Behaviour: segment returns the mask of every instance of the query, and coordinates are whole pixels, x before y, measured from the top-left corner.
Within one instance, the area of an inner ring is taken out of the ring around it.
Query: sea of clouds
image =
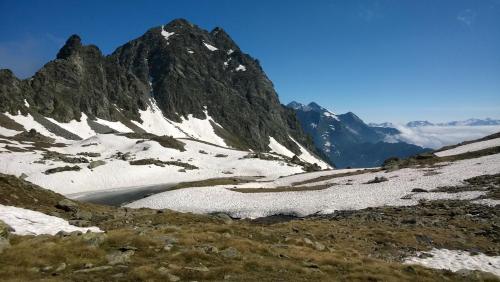
[[[401,133],[398,135],[388,137],[387,142],[396,142],[401,141],[413,144],[427,148],[437,149],[447,145],[451,145],[466,141],[477,139],[500,131],[500,125],[484,126],[437,126],[407,127],[403,125],[394,125]]]

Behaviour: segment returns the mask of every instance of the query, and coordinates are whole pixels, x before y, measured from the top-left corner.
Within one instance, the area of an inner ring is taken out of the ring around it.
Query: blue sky
[[[287,103],[293,100],[304,102],[314,101],[338,113],[353,111],[366,121],[389,121],[398,122],[420,119],[443,121],[479,117],[500,118],[500,0],[421,0],[263,1],[254,0],[250,1],[147,1],[18,1],[0,0],[0,68],[11,68],[19,77],[28,77],[46,62],[53,58],[68,36],[75,33],[80,35],[86,44],[95,44],[107,55],[118,46],[141,35],[148,29],[182,17],[208,30],[220,25],[228,32],[244,51],[259,59],[269,77],[274,83],[282,102]]]

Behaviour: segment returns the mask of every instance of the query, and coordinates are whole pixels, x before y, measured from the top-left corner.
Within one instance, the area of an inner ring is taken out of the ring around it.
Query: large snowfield
[[[328,185],[327,189],[317,190],[285,192],[243,193],[237,191],[238,188],[267,188],[278,187],[287,183],[286,178],[278,179],[279,186],[268,182],[262,183],[258,182],[245,184],[234,189],[233,186],[225,186],[190,188],[160,193],[137,201],[127,205],[134,208],[145,207],[160,209],[171,209],[184,212],[204,213],[223,212],[238,218],[255,218],[279,214],[288,214],[302,216],[332,213],[337,210],[349,210],[388,205],[397,206],[416,205],[420,199],[459,199],[470,200],[481,196],[484,192],[474,191],[455,193],[432,192],[428,193],[411,193],[412,189],[418,188],[430,190],[443,186],[461,185],[463,180],[471,177],[488,174],[500,173],[500,154],[488,156],[445,164],[432,169],[432,174],[428,168],[419,169],[415,168],[402,169],[387,173],[383,172],[372,172],[349,176],[345,176],[311,183],[303,186]],[[293,176],[293,182],[310,179],[309,173]],[[377,183],[367,184],[371,179],[384,176],[388,181]],[[315,173],[320,176],[331,174],[336,174],[349,171],[336,170],[328,172]]]
[[[21,235],[38,235],[45,234],[54,235],[60,231],[71,232],[76,231],[85,232],[89,231],[94,232],[102,232],[99,228],[95,227],[82,228],[71,225],[65,220],[59,217],[51,216],[36,211],[10,206],[0,205],[0,219],[14,229],[14,234]]]
[[[30,144],[7,139],[0,143],[0,172],[19,176],[23,173],[27,176],[26,180],[67,196],[80,196],[84,193],[108,190],[127,189],[155,185],[170,185],[175,183],[205,179],[209,178],[251,176],[273,179],[283,176],[303,172],[302,167],[295,165],[290,165],[278,155],[281,160],[264,160],[256,158],[244,158],[251,152],[236,150],[228,147],[222,138],[215,134],[213,126],[219,126],[205,109],[206,119],[198,119],[192,116],[182,117],[180,122],[173,122],[164,117],[153,99],[150,106],[139,113],[143,123],[132,121],[147,132],[157,135],[169,135],[186,144],[184,152],[174,149],[162,147],[157,141],[140,141],[115,134],[98,134],[87,123],[88,118],[84,113],[79,121],[73,120],[66,124],[47,117],[48,121],[82,138],[80,141],[68,140],[51,132],[30,115],[12,115],[5,112],[6,116],[24,126],[26,130],[34,129],[41,134],[53,138],[58,142],[66,144],[66,147],[54,147],[49,150],[73,156],[83,152],[98,153],[102,156],[89,158],[94,161],[101,160],[107,163],[91,170],[86,163],[72,164],[49,160],[41,161],[43,157],[41,150],[22,152],[6,150],[7,145],[25,149]],[[117,153],[130,154],[130,160],[154,158],[163,161],[177,161],[196,166],[199,169],[185,170],[181,166],[169,165],[163,167],[152,165],[131,165],[128,161],[116,157]],[[98,119],[93,121],[122,133],[133,131],[120,122]],[[328,164],[315,157],[297,142],[301,150],[300,159],[312,163],[317,163],[324,168],[329,168]],[[276,153],[289,157],[295,155],[276,141],[273,137],[269,137],[271,149],[280,148]],[[65,166],[66,165],[78,165],[81,171],[68,171],[51,174],[44,173],[47,169]],[[20,132],[0,127],[0,135],[8,137]]]

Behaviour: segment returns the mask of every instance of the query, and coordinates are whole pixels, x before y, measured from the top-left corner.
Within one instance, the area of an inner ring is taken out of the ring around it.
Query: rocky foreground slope
[[[165,209],[136,209],[104,206],[68,200],[60,195],[13,176],[0,174],[0,260],[0,275],[4,281],[48,280],[53,281],[99,281],[103,280],[124,281],[247,281],[251,280],[274,281],[322,281],[343,280],[398,281],[499,281],[500,273],[499,211],[500,167],[491,165],[490,161],[499,159],[500,149],[497,136],[477,142],[466,144],[436,152],[442,156],[424,155],[404,160],[392,159],[378,170],[361,170],[327,171],[296,175],[269,182],[255,182],[228,187],[216,186],[218,190],[232,189],[234,193],[245,195],[250,199],[256,195],[287,197],[299,192],[304,200],[312,193],[320,191],[379,189],[379,185],[393,184],[392,189],[401,192],[401,198],[394,198],[395,192],[387,196],[400,202],[409,201],[410,205],[371,203],[352,202],[352,206],[337,207],[326,213],[309,215],[302,218],[281,214],[255,219],[234,219],[223,213],[217,212],[206,214],[181,213]],[[401,177],[422,171],[421,178],[439,176],[446,178],[453,174],[454,169],[468,161],[468,169],[478,175],[437,187],[415,187],[406,192],[415,180],[396,181]],[[92,228],[93,232],[72,231],[60,223],[45,231],[40,226],[41,220],[53,217],[65,221],[76,228]],[[188,183],[177,186],[177,191],[188,191],[204,183]],[[14,219],[2,211],[11,210],[14,205],[19,216]],[[33,210],[44,214],[33,217]],[[365,178],[366,183],[356,183]],[[46,233],[53,235],[35,235]]]

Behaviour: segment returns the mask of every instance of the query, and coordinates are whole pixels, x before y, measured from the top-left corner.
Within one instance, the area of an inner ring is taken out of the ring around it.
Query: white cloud
[[[412,128],[400,125],[395,126],[402,133],[386,141],[402,141],[424,147],[436,149],[445,146],[459,143],[465,141],[477,139],[500,131],[500,126],[428,126]]]

